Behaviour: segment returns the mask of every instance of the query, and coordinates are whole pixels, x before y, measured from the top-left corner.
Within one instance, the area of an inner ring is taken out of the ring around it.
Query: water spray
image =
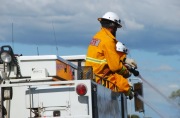
[[[156,107],[154,107],[149,103],[141,96],[136,93],[135,96],[138,98],[142,101],[154,111],[162,118],[167,118],[162,114],[156,109],[154,108]]]
[[[138,77],[144,82],[147,84],[158,93],[165,99],[166,99],[167,102],[178,108],[180,108],[179,106],[174,103],[160,91],[154,86],[151,84],[146,80],[139,74],[137,77]]]
[[[141,81],[146,83],[147,84],[158,93],[166,100],[167,100],[167,102],[178,108],[180,108],[179,106],[174,103],[167,97],[154,86],[151,84],[140,75],[139,71],[138,71],[134,68],[130,68],[129,71],[133,73],[134,76],[138,77]],[[136,97],[148,106],[154,111],[162,118],[166,118],[167,116],[166,117],[161,113],[157,110],[154,108],[156,107],[154,107],[149,103],[140,95],[136,92],[134,94],[135,98]]]
[[[154,86],[151,84],[140,75],[139,71],[135,70],[137,69],[131,68],[130,70],[133,74],[133,75],[137,77],[147,84],[158,93],[169,103],[176,107],[180,109],[180,107],[174,103],[160,91],[158,90],[160,89],[158,89]]]

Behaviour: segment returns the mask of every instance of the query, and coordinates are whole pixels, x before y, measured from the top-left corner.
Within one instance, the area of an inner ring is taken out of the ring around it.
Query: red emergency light
[[[78,95],[83,96],[87,93],[87,87],[83,84],[78,84],[76,87],[76,91]]]

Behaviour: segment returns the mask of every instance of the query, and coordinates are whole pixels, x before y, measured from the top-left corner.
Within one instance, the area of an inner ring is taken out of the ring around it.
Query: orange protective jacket
[[[95,34],[95,35],[91,41],[87,51],[85,66],[91,66],[93,67],[93,71],[96,76],[96,81],[99,82],[100,77],[104,77],[104,74],[106,79],[107,78],[110,81],[118,86],[120,92],[126,92],[128,91],[130,87],[127,79],[122,77],[118,72],[119,72],[124,68],[125,68],[122,63],[127,54],[123,53],[120,53],[116,51],[116,45],[117,41],[110,31],[105,28],[101,28],[101,30]],[[108,73],[106,75],[105,74],[108,69],[109,70],[111,71]],[[108,88],[113,89],[113,87],[112,85]]]

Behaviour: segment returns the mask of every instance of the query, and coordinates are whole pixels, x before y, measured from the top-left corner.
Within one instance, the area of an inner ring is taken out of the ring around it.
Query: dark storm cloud
[[[161,55],[179,55],[180,49],[179,50],[180,44],[180,38],[179,40],[180,35],[180,31],[164,30],[165,29],[156,28],[157,29],[153,28],[149,29],[145,29],[140,31],[134,31],[130,32],[126,35],[121,35],[122,37],[123,43],[124,41],[127,46],[132,49],[143,50],[150,52],[156,52]]]
[[[127,28],[124,32],[124,34],[121,30],[117,37],[120,41],[124,42],[128,47],[132,49],[143,50],[151,52],[156,52],[161,55],[179,55],[180,49],[179,51],[180,41],[179,39],[180,35],[180,24],[178,19],[180,18],[180,13],[175,11],[180,10],[177,4],[179,4],[178,0],[168,1],[165,2],[160,0],[146,1],[139,0],[141,1],[135,2],[132,7],[131,1],[126,1],[126,2],[114,0],[110,3],[106,0],[102,3],[99,1],[92,0],[91,2],[82,0],[76,1],[76,4],[72,4],[70,0],[63,1],[53,0],[50,1],[46,0],[41,1],[31,0],[32,1],[15,0],[13,1],[7,0],[5,1],[1,1],[0,8],[0,27],[4,27],[0,29],[0,40],[3,42],[11,42],[12,38],[12,22],[13,24],[13,34],[14,42],[17,43],[27,44],[31,45],[35,44],[42,45],[58,45],[62,47],[67,46],[71,47],[74,46],[84,47],[88,44],[92,37],[95,32],[99,30],[100,26],[101,25],[97,22],[97,18],[102,16],[106,11],[113,11],[119,14],[122,19],[125,23]]]

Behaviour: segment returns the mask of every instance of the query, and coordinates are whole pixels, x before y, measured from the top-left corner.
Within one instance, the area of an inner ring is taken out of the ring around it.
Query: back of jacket
[[[94,35],[93,39],[92,39],[88,48],[86,57],[86,61],[85,65],[88,66],[92,66],[93,68],[93,72],[97,75],[102,76],[104,72],[103,71],[107,69],[109,69],[113,72],[117,72],[117,71],[121,70],[122,66],[121,60],[122,62],[126,56],[124,53],[122,53],[118,54],[118,53],[116,50],[116,45],[117,41],[113,35],[106,29],[105,28],[101,28],[101,30]]]

